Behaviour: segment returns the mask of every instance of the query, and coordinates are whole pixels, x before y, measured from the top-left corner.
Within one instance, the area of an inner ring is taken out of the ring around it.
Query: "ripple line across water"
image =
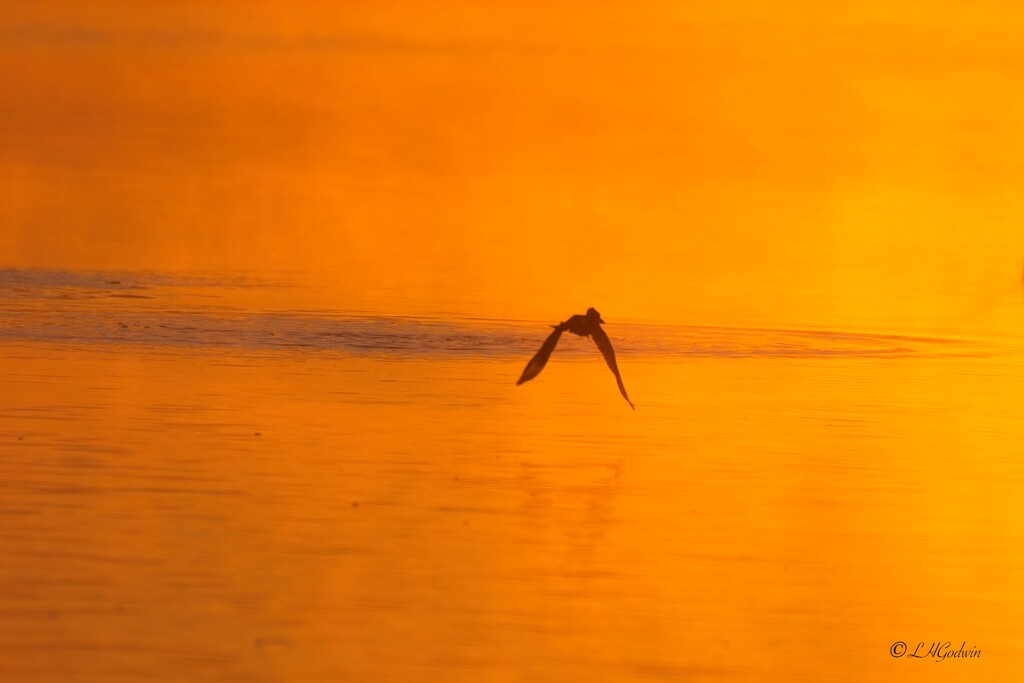
[[[546,337],[546,323],[538,321],[363,315],[341,311],[305,310],[249,311],[217,299],[215,306],[201,297],[184,301],[167,293],[174,288],[186,287],[211,292],[236,286],[259,287],[260,283],[242,278],[218,279],[155,273],[101,273],[66,271],[0,269],[0,341],[123,344],[249,350],[268,350],[378,354],[406,357],[494,357],[529,356]],[[960,339],[861,333],[838,330],[793,330],[620,323],[606,327],[619,355],[655,357],[812,358],[864,356],[887,357],[989,354],[979,344]],[[561,357],[593,356],[591,342],[568,335],[557,351]]]

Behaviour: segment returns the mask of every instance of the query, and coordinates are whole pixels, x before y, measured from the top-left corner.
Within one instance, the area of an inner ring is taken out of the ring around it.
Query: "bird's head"
[[[605,323],[600,314],[595,308],[592,307],[587,309],[586,316],[589,322],[595,322],[601,324]]]

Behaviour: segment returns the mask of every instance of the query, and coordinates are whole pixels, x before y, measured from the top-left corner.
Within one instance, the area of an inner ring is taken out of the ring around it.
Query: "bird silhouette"
[[[567,330],[580,336],[589,336],[593,339],[615,377],[621,394],[635,411],[635,407],[628,396],[620,375],[611,341],[600,325],[605,324],[598,311],[592,307],[587,310],[586,315],[573,315],[568,320],[552,326],[554,330],[543,343],[541,347],[528,363],[517,383],[517,386],[536,377],[545,367],[563,332]]]

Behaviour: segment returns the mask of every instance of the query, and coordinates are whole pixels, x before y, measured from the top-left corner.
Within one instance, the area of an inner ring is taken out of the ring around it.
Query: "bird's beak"
[[[606,324],[604,320],[599,318],[599,323],[602,324]]]

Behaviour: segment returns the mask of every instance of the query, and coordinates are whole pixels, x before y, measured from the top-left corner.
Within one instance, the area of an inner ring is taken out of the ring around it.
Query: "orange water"
[[[586,10],[560,3],[80,3],[45,1],[4,9],[0,23],[0,486],[0,679],[19,681],[1005,680],[1019,669],[1022,653],[1022,292],[1020,11],[998,3],[834,9],[815,3],[725,3],[706,10],[661,3],[604,3]],[[513,383],[551,325],[591,306],[602,311],[636,412],[630,411],[589,340],[566,337],[542,376],[519,388]],[[889,655],[893,643],[963,642],[982,656],[940,662]]]

